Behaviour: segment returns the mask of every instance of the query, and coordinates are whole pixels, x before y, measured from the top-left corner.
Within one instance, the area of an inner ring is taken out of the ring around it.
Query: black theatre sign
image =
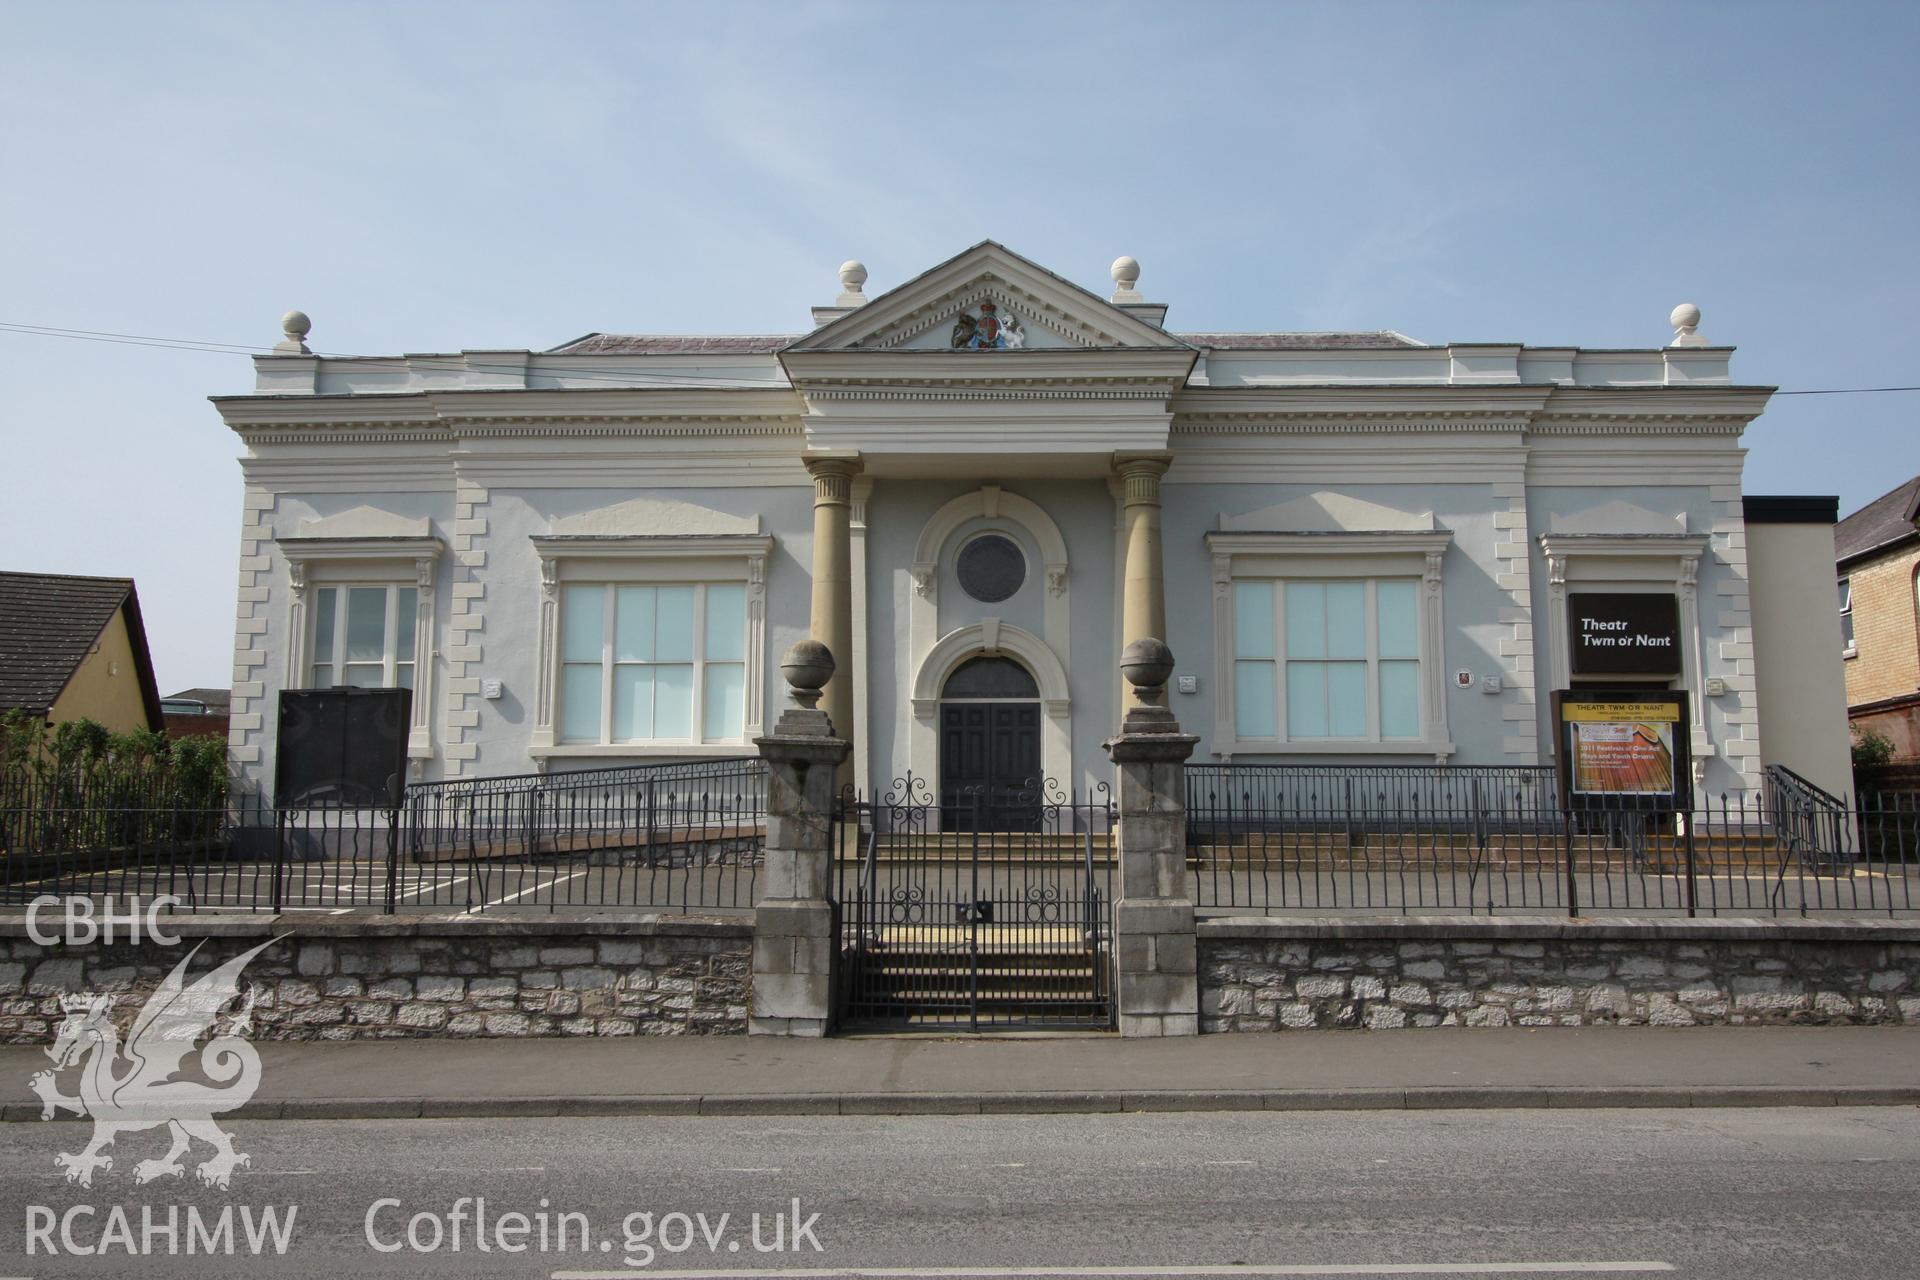
[[[1568,596],[1570,669],[1573,675],[1677,675],[1682,669],[1677,602],[1671,594],[1575,593]]]

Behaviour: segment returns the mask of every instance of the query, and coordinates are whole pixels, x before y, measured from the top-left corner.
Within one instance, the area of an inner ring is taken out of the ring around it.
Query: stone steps
[[[1094,995],[1106,968],[1106,953],[1091,951],[1078,939],[1034,935],[1068,931],[1031,926],[982,926],[980,950],[972,952],[966,927],[913,926],[913,938],[881,938],[866,949],[843,952],[842,967],[860,1013],[867,1018],[948,1020],[970,1016],[977,1005],[982,1017],[1089,1019],[1105,1015],[1106,1003]]]

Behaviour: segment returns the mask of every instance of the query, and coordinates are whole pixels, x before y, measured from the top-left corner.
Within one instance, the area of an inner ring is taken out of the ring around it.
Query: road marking
[[[867,1267],[779,1269],[647,1271],[652,1280],[828,1280],[857,1277],[953,1280],[1011,1280],[1024,1277],[1199,1277],[1232,1276],[1265,1277],[1562,1274],[1602,1274],[1670,1272],[1676,1267],[1663,1261],[1587,1261],[1391,1264],[1199,1265],[1195,1266],[958,1268],[940,1267]],[[550,1280],[623,1280],[637,1273],[630,1271],[555,1271]]]
[[[502,905],[532,893],[536,893],[546,889],[552,889],[558,885],[587,874],[587,870],[581,870],[542,884],[536,884],[532,887],[488,902],[469,909],[469,913],[480,911],[487,906]]]
[[[1234,1159],[1232,1160],[1211,1160],[1203,1162],[1209,1166],[1230,1166],[1239,1167],[1254,1166],[1254,1160]]]
[[[717,1171],[745,1173],[779,1173],[783,1171],[780,1167],[725,1167]]]
[[[429,883],[424,876],[413,880],[413,887],[402,892],[397,891],[396,896],[409,898],[436,892],[464,883],[467,877],[463,876],[457,876]]]

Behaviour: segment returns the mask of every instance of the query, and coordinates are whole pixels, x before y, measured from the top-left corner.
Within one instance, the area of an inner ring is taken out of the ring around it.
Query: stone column
[[[783,713],[771,734],[754,740],[768,766],[766,844],[755,923],[749,1034],[825,1036],[833,1014],[835,941],[830,897],[832,813],[838,770],[849,755],[849,742],[835,736],[831,718],[816,706],[835,669],[832,654],[816,641],[801,641],[790,650],[781,664],[795,704]]]
[[[1143,638],[1163,638],[1167,633],[1161,531],[1160,483],[1170,464],[1170,454],[1115,456],[1115,470],[1122,483],[1122,503],[1126,530],[1121,643],[1125,646]]]
[[[1199,1008],[1194,906],[1187,893],[1184,765],[1200,739],[1183,733],[1164,701],[1166,683],[1174,668],[1172,653],[1162,641],[1150,637],[1129,643],[1121,661],[1122,673],[1135,690],[1119,735],[1104,744],[1116,767],[1118,814],[1117,843],[1122,887],[1115,911],[1115,952],[1119,1029],[1124,1036],[1174,1036],[1199,1034]]]
[[[853,711],[851,656],[854,652],[853,633],[851,547],[851,484],[861,465],[858,457],[809,458],[804,462],[815,482],[810,636],[848,666],[832,675],[824,691],[824,711],[850,743],[856,735]]]

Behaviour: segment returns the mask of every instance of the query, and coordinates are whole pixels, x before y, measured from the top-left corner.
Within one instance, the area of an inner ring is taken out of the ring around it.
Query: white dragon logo
[[[143,1184],[164,1176],[180,1177],[194,1137],[214,1147],[214,1155],[195,1169],[201,1184],[227,1189],[233,1170],[250,1162],[212,1117],[244,1105],[258,1088],[262,1064],[253,1046],[244,1037],[251,1025],[252,991],[221,1029],[214,1028],[222,1010],[239,996],[239,977],[248,962],[279,939],[272,939],[238,956],[187,986],[183,975],[203,943],[193,947],[145,1002],[122,1045],[110,1016],[116,999],[111,995],[77,995],[61,1000],[67,1014],[48,1053],[55,1067],[35,1074],[28,1083],[42,1101],[42,1120],[52,1119],[59,1108],[94,1118],[93,1139],[82,1152],[54,1156],[67,1181],[90,1188],[95,1169],[112,1169],[112,1156],[103,1153],[121,1132],[167,1126],[173,1146],[163,1158],[142,1160],[134,1168],[135,1181]],[[77,1097],[60,1093],[56,1076],[83,1061]],[[178,1078],[186,1067],[198,1067],[198,1078]],[[204,1036],[208,1039],[193,1062],[185,1062]]]

